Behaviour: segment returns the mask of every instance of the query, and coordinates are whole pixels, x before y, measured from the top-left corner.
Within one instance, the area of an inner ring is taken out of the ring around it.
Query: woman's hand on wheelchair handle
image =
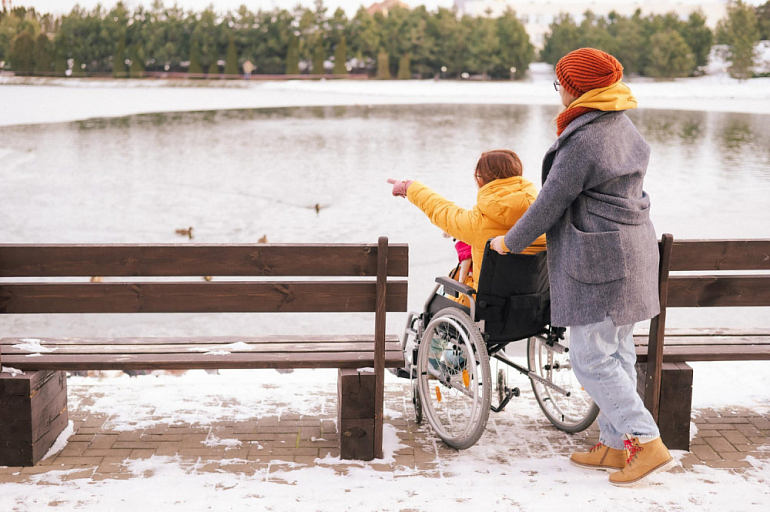
[[[504,236],[498,236],[490,240],[490,247],[497,252],[502,255],[504,255],[508,253],[503,244]]]
[[[393,196],[403,197],[407,197],[407,189],[412,184],[412,180],[401,181],[393,179],[388,179],[387,182],[393,185],[392,192]]]

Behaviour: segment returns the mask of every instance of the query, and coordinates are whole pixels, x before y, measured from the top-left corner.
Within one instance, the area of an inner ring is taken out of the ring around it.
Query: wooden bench
[[[640,391],[648,408],[659,425],[664,442],[671,448],[689,450],[692,376],[692,369],[686,362],[720,361],[770,360],[770,330],[746,329],[737,330],[711,329],[666,330],[666,313],[668,308],[683,307],[743,307],[770,306],[770,240],[674,240],[672,235],[665,234],[659,244],[661,256],[659,286],[661,313],[651,321],[650,334],[635,336]],[[754,273],[736,275],[735,271],[751,271]]]
[[[0,466],[34,465],[44,455],[67,424],[66,381],[63,371],[92,370],[338,368],[338,425],[342,458],[372,459],[382,457],[384,369],[404,366],[403,354],[396,336],[386,336],[386,311],[407,311],[407,280],[388,278],[408,276],[408,246],[389,243],[384,236],[376,244],[316,245],[0,245],[0,314],[134,313],[234,313],[286,312],[301,313],[374,312],[374,334],[347,336],[339,335],[165,338],[41,338],[42,351],[35,349],[35,332],[24,338],[0,338],[0,365],[25,371],[25,375],[0,374]],[[122,282],[75,282],[72,277],[119,276]],[[236,276],[249,279],[204,281],[201,276]],[[279,278],[299,276],[311,280],[285,280]],[[140,280],[149,276],[167,278],[163,280]],[[374,371],[357,371],[372,366]]]

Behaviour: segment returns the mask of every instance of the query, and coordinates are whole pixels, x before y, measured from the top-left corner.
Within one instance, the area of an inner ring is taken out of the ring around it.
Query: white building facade
[[[674,12],[682,18],[687,18],[690,13],[699,9],[705,14],[708,26],[713,29],[726,12],[727,1],[712,1],[696,2],[684,0],[673,1],[661,0],[642,1],[636,0],[610,2],[603,0],[592,1],[562,0],[527,0],[523,1],[509,0],[455,0],[455,7],[459,15],[484,16],[488,14],[493,17],[499,16],[509,7],[515,10],[518,18],[522,21],[533,44],[539,49],[543,48],[545,35],[550,32],[550,26],[561,12],[570,14],[579,24],[585,11],[590,10],[595,14],[605,16],[614,11],[623,16],[630,16],[639,8],[644,15]]]

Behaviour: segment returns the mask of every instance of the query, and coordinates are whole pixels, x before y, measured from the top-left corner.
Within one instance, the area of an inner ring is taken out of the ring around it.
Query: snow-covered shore
[[[393,81],[338,81],[222,82],[154,80],[128,81],[93,79],[31,79],[8,77],[0,78],[0,96],[2,103],[0,126],[74,121],[93,118],[116,117],[145,113],[308,106],[407,104],[513,104],[554,105],[557,99],[550,80],[541,76],[532,82]],[[705,77],[659,82],[640,80],[629,82],[641,108],[770,114],[770,77],[739,82],[723,74]]]

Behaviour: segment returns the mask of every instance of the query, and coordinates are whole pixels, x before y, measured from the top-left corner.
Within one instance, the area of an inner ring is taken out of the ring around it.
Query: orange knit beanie
[[[623,67],[616,58],[602,51],[591,48],[580,48],[569,53],[559,60],[555,69],[559,82],[566,91],[577,98],[591,90],[609,86],[621,80],[623,75]]]

